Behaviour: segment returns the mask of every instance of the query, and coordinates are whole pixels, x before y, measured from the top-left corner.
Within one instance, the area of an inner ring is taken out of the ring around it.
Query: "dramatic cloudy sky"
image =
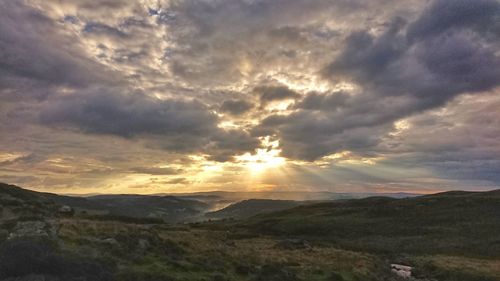
[[[0,2],[0,181],[40,190],[68,193],[146,193],[212,190],[297,190],[420,192],[454,189],[484,190],[500,187],[500,2],[496,0],[369,0],[136,0],[10,0]]]

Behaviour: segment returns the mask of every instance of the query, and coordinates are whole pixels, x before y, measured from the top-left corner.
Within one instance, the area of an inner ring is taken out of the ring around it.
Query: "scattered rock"
[[[74,210],[69,206],[68,205],[65,205],[61,206],[58,210],[58,212],[62,215],[68,216],[72,216],[74,214]]]
[[[402,278],[408,279],[411,278],[411,273],[412,267],[404,265],[396,264],[391,264],[391,272]]]
[[[144,252],[148,250],[150,247],[151,246],[149,241],[146,239],[139,239],[138,242],[138,249],[140,252]]]
[[[117,246],[119,245],[118,241],[114,238],[108,238],[100,240],[101,243],[106,244],[113,246]]]
[[[35,237],[48,238],[52,238],[52,239],[57,237],[57,232],[56,228],[52,225],[46,222],[42,221],[25,221],[23,222],[18,222],[11,233],[9,234],[8,239],[12,239],[24,237]]]

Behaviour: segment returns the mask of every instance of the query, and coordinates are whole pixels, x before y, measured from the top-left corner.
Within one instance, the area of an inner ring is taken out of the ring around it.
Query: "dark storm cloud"
[[[440,105],[456,95],[466,92],[476,92],[490,89],[499,83],[500,61],[497,54],[498,48],[490,44],[491,37],[484,36],[483,30],[479,31],[469,29],[473,23],[482,22],[493,24],[491,13],[486,9],[493,9],[491,1],[436,1],[430,8],[425,10],[415,22],[411,23],[406,34],[401,31],[404,21],[398,18],[390,26],[386,32],[376,37],[364,31],[354,33],[348,37],[344,50],[325,70],[325,75],[332,80],[339,76],[345,76],[357,83],[372,95],[389,96],[406,95],[416,97],[420,103],[415,105],[416,109],[425,109]],[[446,22],[444,29],[432,29],[433,33],[424,31],[433,25],[442,20]],[[472,20],[458,21],[457,16],[463,14]],[[496,9],[500,8],[500,3],[494,1]],[[444,4],[449,9],[441,9]],[[424,27],[421,31],[418,27]]]
[[[313,160],[326,155],[344,150],[350,150],[360,153],[376,151],[384,136],[391,130],[393,122],[416,113],[443,105],[460,94],[488,91],[500,84],[500,62],[498,45],[491,44],[491,37],[469,28],[482,20],[476,19],[465,24],[448,19],[446,29],[426,36],[414,37],[418,40],[408,40],[409,34],[404,30],[405,21],[398,18],[390,24],[386,30],[377,36],[364,31],[356,31],[347,37],[344,48],[329,66],[322,71],[325,77],[333,81],[349,80],[359,86],[358,92],[350,96],[331,96],[336,101],[328,101],[323,95],[309,94],[296,106],[299,110],[287,116],[271,116],[265,119],[255,131],[261,133],[274,133],[281,139],[284,155],[307,160]],[[417,25],[423,26],[432,25],[436,18],[446,17],[449,10],[431,8],[425,10],[415,22],[410,24],[410,30],[416,30]],[[446,1],[448,7],[452,12],[463,8],[463,1]],[[473,11],[477,10],[474,5],[491,7],[491,1],[466,1]],[[491,12],[480,13],[472,12],[474,17],[482,16],[491,19]],[[443,5],[438,3],[432,7]]]
[[[492,36],[498,37],[500,30],[500,3],[495,0],[478,0],[474,1],[466,0],[439,0],[432,3],[426,10],[421,17],[410,26],[408,32],[408,37],[412,40],[417,40],[424,37],[437,35],[444,32],[459,28],[470,28],[477,32],[485,34],[490,32]]]
[[[269,32],[270,37],[275,37],[276,39],[280,39],[286,42],[286,41],[298,43],[300,44],[308,39],[301,34],[301,29],[297,27],[289,26],[283,26],[285,27],[281,27],[273,29]]]
[[[117,80],[113,73],[104,69],[100,64],[96,63],[82,55],[82,50],[77,47],[71,37],[67,36],[58,28],[57,24],[37,10],[26,6],[19,1],[1,1],[0,6],[0,78],[1,94],[13,93],[21,97],[28,95],[45,96],[52,91],[49,87],[60,85],[79,87],[83,87],[93,83],[102,82],[108,83]],[[24,89],[19,93],[17,89]]]
[[[243,114],[247,112],[255,106],[251,103],[244,100],[225,100],[220,107],[220,111],[226,113],[228,113],[234,115],[239,115]]]
[[[417,55],[420,60],[427,70],[434,75],[435,85],[430,85],[422,89],[416,88],[422,92],[416,94],[427,96],[436,95],[435,88],[442,91],[441,95],[452,96],[465,92],[475,92],[488,90],[497,85],[500,81],[500,59],[496,53],[499,47],[486,47],[479,37],[459,34],[437,38],[422,43],[422,49],[420,49]],[[438,86],[438,81],[443,82]]]
[[[196,100],[161,100],[146,95],[140,92],[122,93],[122,88],[92,88],[71,95],[50,99],[41,106],[39,117],[39,122],[45,125],[63,129],[80,131],[84,133],[94,134],[113,135],[128,138],[134,138],[146,140],[151,139],[151,147],[180,152],[202,152],[209,153],[211,158],[217,161],[229,161],[232,156],[252,151],[259,146],[259,141],[245,132],[236,130],[228,131],[222,129],[217,126],[218,118],[207,106]]]
[[[124,137],[131,137],[146,134],[171,136],[170,135],[182,134],[201,137],[210,134],[216,127],[217,117],[213,114],[201,103],[196,101],[160,100],[141,93],[118,93],[123,89],[96,88],[73,95],[63,97],[47,102],[41,111],[40,120],[43,124],[75,127],[87,133],[106,134],[116,135]]]
[[[260,86],[256,87],[253,91],[258,94],[260,99],[261,105],[265,105],[269,103],[269,102],[286,100],[298,98],[300,95],[296,92],[292,90],[285,86],[277,85],[279,86]]]
[[[256,148],[260,148],[260,141],[256,138],[252,136],[247,132],[234,129],[236,130],[222,130],[212,136],[210,144],[205,148],[207,153],[210,155],[209,159],[212,160],[222,162],[233,160],[233,157],[237,155],[243,154],[246,152],[254,152]]]
[[[335,122],[335,117],[312,111],[300,111],[287,116],[272,116],[265,119],[260,126],[253,130],[256,135],[265,135],[277,133],[280,138],[280,145],[283,150],[283,155],[290,158],[303,160],[312,161],[335,152],[350,150],[363,154],[368,152],[381,142],[380,136],[389,129],[392,125],[380,126],[357,126],[353,127],[349,126],[348,122],[354,123],[361,122],[369,116],[358,116],[347,122],[343,121]]]
[[[343,107],[350,98],[349,94],[344,92],[335,92],[326,94],[322,93],[313,92],[307,94],[302,100],[295,105],[295,108],[309,110],[319,110],[334,111],[339,108]]]
[[[407,47],[404,38],[399,33],[403,24],[402,20],[397,18],[383,34],[376,38],[366,31],[357,31],[349,35],[346,40],[344,48],[340,55],[324,70],[324,76],[335,79],[337,75],[346,78],[353,76],[361,80],[366,80],[380,73],[380,69],[384,69],[392,62],[398,59],[405,52]]]

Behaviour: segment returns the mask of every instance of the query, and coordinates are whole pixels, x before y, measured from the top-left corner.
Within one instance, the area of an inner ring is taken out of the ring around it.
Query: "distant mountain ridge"
[[[339,192],[317,191],[257,191],[253,192],[210,191],[206,192],[182,193],[166,193],[160,195],[170,195],[184,197],[220,197],[228,199],[238,199],[238,201],[250,199],[288,200],[298,201],[317,200],[327,200],[350,199],[356,199],[377,196],[381,196],[395,198],[405,198],[426,195],[424,194],[399,192],[391,193],[353,193]]]
[[[327,204],[340,204],[336,201],[346,201],[357,199],[362,199],[355,202],[372,202],[376,200],[387,201],[404,198],[432,198],[437,195],[420,195],[409,193],[343,193],[321,192],[228,192],[224,191],[185,193],[175,196],[167,194],[146,195],[130,194],[102,194],[83,197],[68,196],[27,190],[16,186],[0,183],[0,199],[7,200],[14,198],[25,201],[38,207],[45,206],[56,206],[67,205],[71,207],[78,213],[93,215],[107,215],[137,218],[157,218],[170,223],[202,221],[209,219],[223,219],[228,218],[243,219],[258,215],[286,210],[315,203],[335,201]],[[471,196],[471,194],[485,194],[480,192],[450,191],[439,194],[440,197],[447,196]],[[500,191],[491,191],[490,194],[500,193]]]
[[[68,205],[80,213],[92,215],[109,215],[139,218],[159,218],[172,223],[198,221],[208,219],[235,218],[239,219],[263,213],[282,210],[300,205],[299,201],[322,201],[368,197],[373,195],[399,198],[414,197],[418,194],[404,193],[386,193],[382,194],[372,193],[343,193],[321,192],[290,192],[286,191],[256,192],[235,192],[221,191],[188,193],[144,195],[136,194],[95,194],[84,196],[73,196],[27,190],[16,186],[0,183],[3,193],[13,192],[31,199],[36,198],[51,201],[58,205]]]
[[[219,191],[214,191],[195,192],[177,193],[163,193],[143,194],[147,196],[172,196],[198,200],[202,201],[209,200],[215,200],[223,198],[230,200],[236,200],[238,201],[250,199],[290,200],[300,201],[309,200],[325,200],[348,199],[367,198],[365,197],[382,196],[396,198],[403,198],[421,196],[427,194],[400,192],[392,192],[376,193],[372,192],[368,193],[356,192],[351,193],[347,192],[312,191],[251,191],[247,192],[229,191]],[[130,194],[98,194],[92,193],[90,194],[62,194],[62,195],[74,197],[88,197],[109,196],[132,195]]]

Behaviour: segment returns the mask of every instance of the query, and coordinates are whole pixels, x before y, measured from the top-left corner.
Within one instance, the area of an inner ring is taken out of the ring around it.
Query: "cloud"
[[[94,61],[86,57],[84,50],[79,47],[72,36],[60,30],[58,25],[39,11],[25,5],[20,1],[9,1],[0,3],[0,61],[0,84],[2,88],[0,92],[1,96],[14,95],[24,97],[28,95],[42,98],[54,91],[49,86],[62,86],[83,87],[95,83],[113,83],[120,81],[115,74]]]
[[[86,23],[83,29],[84,32],[98,35],[100,34],[109,36],[114,37],[122,38],[126,38],[128,35],[124,32],[119,29],[105,24],[94,22],[89,22],[87,23]]]
[[[305,166],[299,174],[307,179],[307,171],[319,172],[321,180],[302,181],[298,179],[270,181],[275,186],[293,181],[288,187],[298,189],[317,184],[323,188],[331,188],[331,183],[349,187],[404,183],[405,188],[427,183],[405,181],[415,175],[452,185],[458,180],[484,184],[499,182],[496,176],[498,152],[496,122],[500,76],[499,45],[500,23],[498,19],[500,3],[494,0],[377,1],[339,0],[280,0],[132,1],[116,0],[94,1],[14,1],[0,2],[0,119],[0,152],[4,155],[23,155],[19,159],[2,162],[2,171],[10,178],[34,187],[59,188],[101,186],[116,190],[116,181],[126,182],[125,173],[165,174],[171,171],[155,169],[167,162],[174,170],[181,169],[186,182],[204,188],[247,188],[235,174],[243,173],[233,157],[261,148],[260,136],[279,141],[282,156]],[[203,182],[192,180],[207,160],[225,162],[217,180]],[[373,166],[351,164],[372,158]],[[333,158],[335,153],[345,158]]]
[[[309,93],[301,100],[294,107],[298,109],[310,110],[314,110],[335,111],[335,110],[343,107],[350,98],[349,94],[345,92],[339,91],[340,92],[327,93],[323,93],[313,92]]]
[[[479,93],[491,90],[500,85],[500,62],[498,45],[491,44],[492,39],[481,32],[469,29],[472,24],[450,24],[441,32],[413,40],[408,40],[409,35],[404,27],[407,22],[396,17],[378,36],[365,31],[355,31],[345,38],[344,48],[328,66],[322,70],[322,74],[333,83],[346,80],[357,86],[349,95],[343,94],[336,95],[312,93],[307,95],[296,106],[297,110],[287,116],[279,115],[266,117],[254,131],[258,135],[271,133],[281,140],[284,156],[306,160],[314,160],[333,153],[349,150],[362,154],[369,153],[375,154],[384,137],[392,129],[394,121],[431,109],[442,106],[463,93]],[[430,8],[423,11],[419,18],[410,24],[410,30],[414,30],[417,24],[424,26],[428,22],[448,11]],[[462,1],[454,1],[458,11],[462,6]],[[484,13],[484,17],[491,17],[490,13]],[[452,4],[448,4],[450,9],[454,10]],[[472,6],[477,2],[467,2]],[[483,5],[482,0],[476,5]]]
[[[408,30],[408,37],[412,40],[417,40],[431,36],[435,36],[441,33],[449,32],[451,30],[465,28],[472,29],[476,32],[497,37],[500,30],[499,16],[500,10],[500,2],[493,0],[479,0],[475,1],[453,0],[437,0],[427,7],[419,19],[412,23]]]
[[[188,179],[184,178],[176,178],[169,180],[162,183],[171,184],[188,184],[190,183]]]
[[[202,103],[195,101],[169,100],[161,100],[150,97],[140,92],[120,93],[122,89],[96,88],[51,100],[45,103],[40,112],[40,122],[44,124],[79,129],[86,133],[109,134],[124,137],[133,137],[141,135],[154,135],[171,136],[181,134],[200,138],[211,133],[216,127],[217,119],[216,115],[210,112]]]
[[[122,92],[121,88],[92,88],[87,90],[74,93],[70,95],[53,98],[44,102],[39,110],[39,122],[44,125],[67,130],[77,131],[88,134],[111,135],[127,138],[145,140],[150,147],[172,151],[190,153],[210,153],[209,158],[218,161],[229,161],[233,156],[247,152],[251,152],[260,145],[259,140],[245,132],[236,130],[227,131],[218,127],[218,116],[202,103],[195,100],[177,100],[173,99],[161,100],[151,97],[140,92]]]
[[[259,86],[253,89],[254,92],[259,95],[261,106],[265,106],[267,104],[271,102],[278,101],[294,99],[299,97],[300,95],[296,92],[292,90],[285,86],[275,86],[269,85],[271,86]]]
[[[385,162],[393,165],[404,166],[410,168],[418,165],[427,167],[443,178],[453,179],[463,181],[490,181],[494,183],[500,183],[500,178],[496,172],[500,167],[500,162],[497,158],[500,154],[500,142],[497,137],[500,132],[500,116],[495,109],[500,105],[498,91],[483,96],[479,98],[472,95],[463,96],[453,101],[447,106],[446,111],[437,109],[405,119],[406,128],[391,136],[385,141],[386,147],[381,148],[384,154],[392,155]]]
[[[178,174],[182,172],[182,170],[170,168],[168,167],[134,167],[130,169],[131,172],[144,174],[155,175],[174,175]]]
[[[309,26],[318,23],[326,32],[321,34],[333,34],[332,28],[323,27],[323,22],[350,13],[358,12],[363,5],[361,1],[338,1],[314,0],[310,1],[294,0],[259,1],[233,0],[217,1],[173,1],[156,5],[149,9],[160,25],[165,26],[169,31],[170,44],[166,52],[165,60],[170,67],[170,71],[178,78],[187,81],[191,85],[208,86],[237,84],[244,80],[262,79],[261,74],[273,69],[279,64],[283,70],[297,71],[297,58],[303,62],[301,69],[309,71],[316,63],[316,58],[324,53],[317,47],[329,39],[321,36],[317,29]],[[297,40],[298,33],[308,40]]]
[[[254,106],[253,104],[244,100],[226,100],[221,104],[220,108],[220,112],[228,113],[232,115],[240,115],[245,113],[252,109]]]
[[[247,132],[240,130],[235,129],[231,130],[221,130],[216,132],[212,137],[210,143],[206,146],[205,151],[210,155],[208,160],[212,160],[220,162],[224,162],[234,160],[234,156],[243,154],[246,152],[254,153],[256,149],[261,147],[260,140]]]

